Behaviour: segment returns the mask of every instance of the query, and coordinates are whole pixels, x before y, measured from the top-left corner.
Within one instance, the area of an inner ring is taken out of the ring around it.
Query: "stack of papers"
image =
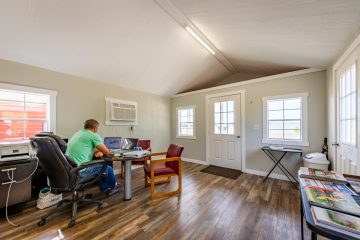
[[[123,154],[124,157],[128,157],[141,158],[147,156],[151,155],[150,154],[150,152],[145,150],[141,151],[132,151],[124,153]]]

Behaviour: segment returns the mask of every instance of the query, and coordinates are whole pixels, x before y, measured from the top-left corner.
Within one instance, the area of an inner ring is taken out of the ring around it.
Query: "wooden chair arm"
[[[165,155],[168,153],[166,152],[159,152],[157,153],[151,153],[150,156],[156,156]]]
[[[171,158],[155,159],[156,160],[152,159],[151,161],[151,165],[153,165],[166,162],[181,162],[181,158],[179,157],[171,157]]]

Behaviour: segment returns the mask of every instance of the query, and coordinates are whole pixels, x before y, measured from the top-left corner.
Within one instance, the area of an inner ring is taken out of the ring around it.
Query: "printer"
[[[24,142],[8,143],[1,143],[0,146],[0,162],[9,161],[22,160],[26,160],[33,156],[33,151],[28,141],[22,141]]]

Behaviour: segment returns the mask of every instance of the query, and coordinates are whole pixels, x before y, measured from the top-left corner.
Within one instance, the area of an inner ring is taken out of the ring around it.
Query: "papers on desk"
[[[324,207],[333,210],[351,214],[358,216],[360,216],[360,207],[354,199],[351,194],[345,194],[345,193],[317,187],[310,186],[304,188],[305,192],[306,192],[307,198],[312,205],[316,205],[320,207]]]
[[[284,148],[283,147],[275,146],[270,145],[269,148],[269,149],[274,150],[283,150]]]
[[[334,181],[338,182],[347,183],[347,181],[343,175],[337,172],[333,171],[324,170],[316,169],[311,168],[301,167],[298,172],[299,176],[303,178],[307,178],[321,180],[330,181]]]
[[[360,237],[360,218],[352,216],[342,213],[314,206],[312,206],[311,209],[315,224],[319,226],[323,227],[343,233],[351,235],[358,238]]]
[[[124,158],[125,157],[129,157],[140,158],[150,155],[150,152],[145,150],[141,150],[143,151],[132,151],[123,153]]]

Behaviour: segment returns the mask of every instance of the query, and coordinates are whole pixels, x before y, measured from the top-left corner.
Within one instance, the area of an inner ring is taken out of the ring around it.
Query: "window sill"
[[[176,136],[176,138],[181,139],[188,139],[195,140],[196,138],[196,136]]]
[[[283,140],[276,140],[268,139],[264,139],[263,138],[262,143],[269,144],[273,144],[289,146],[299,146],[308,147],[309,145],[309,141],[299,141]]]

